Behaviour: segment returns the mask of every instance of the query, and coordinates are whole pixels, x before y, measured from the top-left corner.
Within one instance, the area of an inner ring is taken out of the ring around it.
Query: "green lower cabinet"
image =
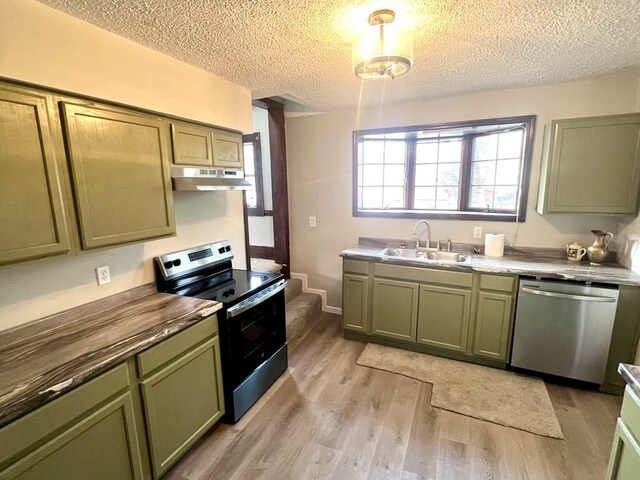
[[[417,342],[423,344],[454,351],[466,352],[470,319],[471,291],[454,288],[425,285],[420,285],[417,330]]]
[[[127,393],[111,402],[15,464],[0,475],[1,479],[32,480],[67,480],[72,479],[117,480],[143,479],[133,424],[133,413],[130,393]]]
[[[513,299],[511,295],[484,292],[480,291],[478,295],[474,341],[473,346],[473,355],[479,356],[506,362],[509,350],[511,326],[513,315],[512,311]]]
[[[154,478],[158,478],[186,452],[224,413],[219,344],[217,336],[183,355],[140,383],[143,399],[144,410],[150,446],[151,461]]]
[[[121,365],[0,429],[0,480],[63,480],[76,479],[115,480],[144,479],[133,407],[126,365]]]
[[[374,335],[415,342],[418,306],[419,285],[415,283],[375,278],[373,288],[372,333]]]
[[[636,394],[628,387],[626,387],[620,417],[617,421],[615,432],[606,475],[606,480],[635,480],[640,478],[640,437],[640,400]]]
[[[612,449],[606,475],[606,480],[636,480],[640,478],[640,445],[629,431],[622,419],[618,419],[614,436]]]
[[[368,297],[369,281],[368,276],[348,274],[344,274],[343,279],[343,314],[344,328],[357,331],[366,332],[368,325]]]

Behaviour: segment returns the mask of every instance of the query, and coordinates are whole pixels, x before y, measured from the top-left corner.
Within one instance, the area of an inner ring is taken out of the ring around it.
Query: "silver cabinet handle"
[[[616,299],[612,297],[593,296],[583,295],[575,295],[541,290],[531,289],[533,288],[522,287],[520,292],[538,295],[552,297],[575,300],[581,301],[600,302],[606,302],[610,303],[616,301]]]
[[[265,301],[275,295],[281,291],[285,288],[287,282],[283,279],[280,283],[274,284],[268,292],[246,303],[242,301],[239,305],[229,308],[226,313],[227,318],[232,318],[249,309]]]

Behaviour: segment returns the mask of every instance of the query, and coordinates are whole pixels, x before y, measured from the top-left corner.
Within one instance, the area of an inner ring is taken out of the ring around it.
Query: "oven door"
[[[237,386],[286,343],[286,328],[284,288],[287,282],[281,281],[239,304],[228,309],[226,322],[228,326],[229,342],[230,349],[229,356],[231,361],[229,366],[232,374],[233,389]]]

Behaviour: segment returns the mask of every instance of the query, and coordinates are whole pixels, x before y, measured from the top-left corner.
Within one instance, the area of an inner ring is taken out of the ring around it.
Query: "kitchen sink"
[[[388,247],[380,253],[385,256],[409,259],[413,259],[454,262],[464,262],[468,258],[464,255],[456,252],[428,251],[422,251],[414,249]]]
[[[429,260],[446,261],[458,262],[462,262],[466,261],[466,256],[462,254],[455,252],[445,252],[440,251],[436,252],[426,252],[426,255]]]
[[[399,248],[395,248],[389,247],[382,251],[382,255],[405,258],[425,258],[425,252],[420,252],[415,249]]]

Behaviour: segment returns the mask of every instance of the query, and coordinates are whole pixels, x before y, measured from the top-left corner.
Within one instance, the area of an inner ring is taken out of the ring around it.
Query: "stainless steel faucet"
[[[446,248],[445,252],[451,252],[452,248],[452,243],[450,239],[446,240],[441,240],[437,241],[437,245],[436,247],[438,251],[443,251],[443,247]]]
[[[413,230],[411,234],[412,238],[416,240],[416,249],[421,248],[420,242],[423,234],[426,232],[427,234],[426,244],[426,248],[430,248],[431,241],[430,234],[430,226],[426,220],[419,220],[415,225]],[[418,233],[418,229],[421,224],[425,224],[425,227],[419,235]]]

